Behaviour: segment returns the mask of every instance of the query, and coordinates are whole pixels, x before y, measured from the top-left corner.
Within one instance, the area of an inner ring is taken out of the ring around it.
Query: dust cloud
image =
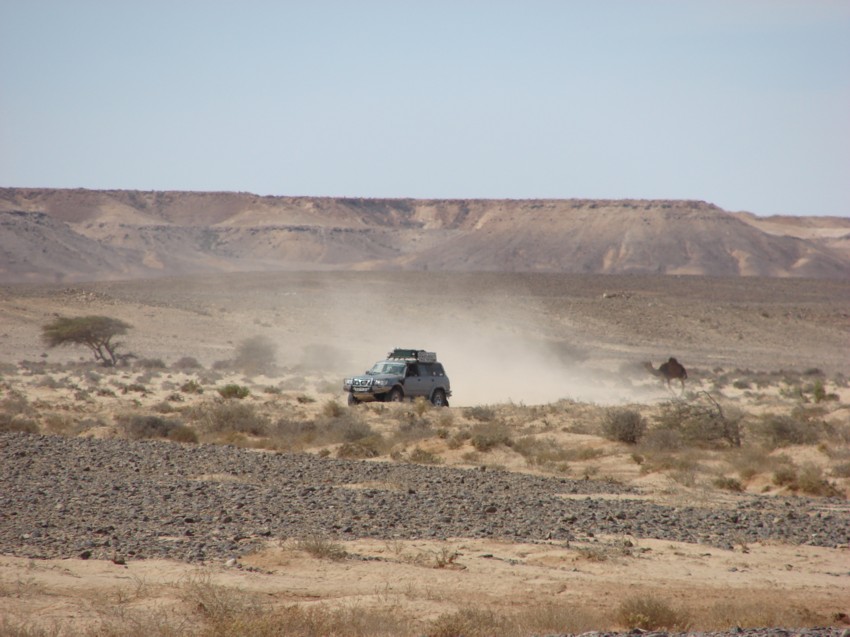
[[[621,404],[647,398],[647,385],[652,379],[633,377],[618,370],[622,361],[594,357],[594,352],[585,346],[554,335],[545,314],[528,299],[510,299],[501,294],[436,295],[431,297],[411,298],[396,294],[382,295],[373,291],[333,295],[319,302],[321,310],[299,336],[305,352],[322,348],[333,355],[321,357],[331,359],[333,371],[342,376],[362,373],[395,347],[423,349],[436,352],[451,381],[453,407],[512,402],[525,405],[546,404],[564,399],[607,405]]]

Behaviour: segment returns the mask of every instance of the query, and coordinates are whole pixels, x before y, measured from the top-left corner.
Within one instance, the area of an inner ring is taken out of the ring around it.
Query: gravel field
[[[225,559],[247,553],[268,540],[319,535],[340,539],[487,538],[528,542],[548,540],[568,541],[600,534],[620,534],[725,547],[766,540],[836,548],[850,544],[850,511],[845,501],[743,496],[728,509],[663,506],[638,499],[636,490],[601,481],[538,477],[502,471],[463,470],[411,464],[394,464],[321,458],[306,454],[276,454],[215,445],[184,446],[165,442],[106,440],[12,433],[0,435],[0,553],[35,558],[83,556],[100,559],[170,558],[191,562]],[[610,495],[635,496],[612,499]]]

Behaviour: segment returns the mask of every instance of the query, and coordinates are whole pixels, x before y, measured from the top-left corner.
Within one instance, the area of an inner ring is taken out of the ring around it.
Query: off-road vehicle
[[[448,397],[451,396],[450,382],[441,363],[437,362],[437,353],[414,349],[394,349],[388,354],[386,359],[379,361],[363,375],[344,378],[343,390],[348,393],[348,405],[355,405],[361,402],[378,401],[398,402],[422,396],[436,406],[448,406]]]

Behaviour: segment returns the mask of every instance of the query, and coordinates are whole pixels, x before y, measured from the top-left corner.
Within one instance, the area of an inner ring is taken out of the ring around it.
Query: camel
[[[685,380],[689,377],[686,370],[675,358],[670,357],[668,361],[660,365],[658,369],[654,369],[651,362],[646,362],[644,367],[654,375],[666,380],[668,387],[670,387],[671,380],[678,379],[681,383],[682,391],[685,387]]]

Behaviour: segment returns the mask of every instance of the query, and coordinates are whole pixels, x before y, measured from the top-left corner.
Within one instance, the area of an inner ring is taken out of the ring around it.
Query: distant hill
[[[701,201],[629,200],[449,200],[265,197],[248,193],[112,191],[0,188],[0,282],[111,280],[230,271],[363,269],[367,270],[406,269],[444,271],[474,271],[689,274],[693,275],[840,278],[850,277],[850,220],[839,217],[759,217],[746,213],[731,213]]]

